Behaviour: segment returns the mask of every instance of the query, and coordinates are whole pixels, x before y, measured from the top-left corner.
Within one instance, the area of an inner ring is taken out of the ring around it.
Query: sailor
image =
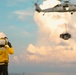
[[[0,32],[0,75],[8,75],[8,68],[9,58],[9,54],[14,54],[14,49],[13,49],[11,44],[8,40],[8,39],[4,33],[2,32]]]

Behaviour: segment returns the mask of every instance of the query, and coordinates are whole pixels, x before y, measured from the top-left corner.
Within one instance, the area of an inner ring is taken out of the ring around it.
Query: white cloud
[[[37,43],[36,45],[30,44],[28,46],[26,50],[23,54],[19,55],[22,57],[18,59],[20,59],[23,58],[25,63],[25,61],[29,61],[39,63],[44,62],[44,63],[63,64],[67,64],[76,63],[76,34],[75,36],[76,28],[76,22],[75,22],[76,20],[74,18],[76,17],[70,15],[72,14],[69,13],[45,13],[44,17],[43,14],[44,13],[38,13],[36,11],[34,17],[37,24],[39,28],[39,33]],[[68,25],[68,32],[71,33],[72,37],[72,38],[68,40],[64,40],[59,37],[60,34],[64,32],[65,32],[65,24]],[[41,8],[43,6],[44,8],[45,4],[44,3],[42,6],[41,4]],[[19,12],[16,14],[22,14],[22,15],[25,13],[19,13]],[[48,3],[48,0],[44,2],[45,3]],[[49,4],[46,4],[47,5]]]
[[[32,55],[28,55],[30,60],[36,62],[36,61],[41,62],[43,62],[50,63],[48,62],[56,64],[54,63],[65,63],[70,62],[68,63],[72,62],[76,62],[75,58],[76,60],[76,50],[75,52],[76,48],[72,49],[72,47],[68,46],[60,46],[62,45],[58,46],[53,46],[55,47],[49,46],[39,46],[29,45],[27,51],[28,49],[28,52]],[[75,49],[75,50],[74,51],[74,49]]]
[[[27,16],[28,17],[33,15],[33,14],[30,10],[24,11],[26,10],[21,10],[17,11],[14,11],[13,13],[19,16],[17,17],[21,20],[25,20]]]
[[[27,54],[30,60],[33,61],[53,63],[65,63],[76,62],[76,49],[75,44],[76,46],[76,39],[75,41],[76,36],[74,36],[76,30],[75,29],[74,25],[76,24],[74,21],[73,23],[73,19],[74,19],[71,15],[70,13],[45,13],[44,17],[43,14],[44,13],[39,13],[35,12],[35,20],[38,25],[39,29],[39,34],[37,45],[34,45],[32,44],[28,46],[27,51],[32,55]],[[66,30],[65,23],[68,27],[68,32],[71,33],[72,37],[73,35],[74,37],[75,38],[71,38],[70,40],[64,40],[59,37],[60,34],[67,31]],[[48,2],[49,4],[49,0],[45,1],[44,1],[42,5],[39,6],[43,8],[45,8],[45,6],[49,7],[48,4],[49,6]],[[51,1],[50,4],[52,4]],[[56,0],[55,1],[57,4]],[[71,25],[72,23],[72,26]],[[72,28],[72,31],[71,29]]]

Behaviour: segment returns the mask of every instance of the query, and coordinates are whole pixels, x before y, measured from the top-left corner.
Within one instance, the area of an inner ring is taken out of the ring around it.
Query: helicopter
[[[63,3],[59,4],[58,4],[52,8],[42,9],[41,9],[37,3],[35,3],[36,9],[35,9],[38,13],[42,12],[46,12],[44,13],[49,12],[71,12],[71,16],[73,13],[74,12],[76,12],[76,5],[71,3],[68,1],[64,1]],[[63,0],[58,0],[61,1]]]

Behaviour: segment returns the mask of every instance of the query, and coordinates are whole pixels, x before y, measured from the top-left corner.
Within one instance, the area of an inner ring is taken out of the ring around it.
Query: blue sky
[[[72,54],[76,52],[72,52],[70,50],[70,45],[69,45],[65,47],[62,45],[60,44],[68,44],[68,43],[63,41],[61,43],[60,41],[56,39],[56,40],[51,36],[52,35],[48,36],[52,38],[50,39],[46,37],[48,32],[52,33],[51,32],[51,31],[47,31],[47,28],[50,29],[46,26],[41,26],[44,25],[44,21],[48,21],[45,19],[42,19],[44,18],[41,15],[37,16],[36,15],[34,16],[35,12],[34,7],[33,8],[34,4],[31,2],[36,2],[36,0],[0,0],[0,31],[5,33],[7,36],[9,40],[12,44],[15,51],[15,54],[11,56],[10,55],[9,71],[12,72],[70,72],[75,72],[76,66],[76,61],[73,60],[76,58],[75,54],[74,55]],[[76,36],[73,35],[73,39],[71,41],[74,44],[76,44],[75,38]],[[46,47],[46,46],[45,42],[51,44]],[[61,51],[61,49],[63,50],[65,49],[70,51]],[[69,32],[74,33],[74,31],[72,30]],[[75,51],[76,48],[72,47],[74,50],[72,51]],[[37,19],[35,23],[34,17]],[[75,20],[73,24],[72,22],[70,23],[75,25]],[[76,1],[72,0],[72,2],[76,2]],[[55,42],[59,43],[57,44],[57,46]],[[58,55],[54,53],[58,53]],[[67,53],[69,53],[68,55],[67,57]],[[39,24],[40,22],[40,25],[36,25]],[[60,53],[62,54],[59,55],[59,53]],[[74,15],[73,18],[75,18]],[[70,42],[70,41],[67,42],[71,43]],[[58,49],[60,51],[57,51]],[[45,18],[46,18],[46,16],[44,17]],[[56,17],[58,18],[57,15]],[[42,22],[40,21],[43,20]],[[46,42],[49,41],[51,42]],[[56,46],[53,45],[55,44]],[[55,50],[50,50],[53,49]],[[44,42],[43,40],[44,38]],[[54,55],[56,56],[53,56]],[[52,60],[49,60],[50,59]]]
[[[12,1],[8,0],[5,1],[1,0],[0,2],[1,8],[0,7],[1,11],[0,18],[1,16],[0,21],[0,27],[1,25],[0,29],[1,27],[0,31],[4,32],[9,38],[11,41],[14,47],[14,45],[21,47],[20,46],[22,42],[24,47],[26,45],[29,43],[34,41],[31,40],[37,36],[33,36],[36,35],[37,30],[37,26],[36,26],[34,21],[33,18],[33,14],[34,12],[31,8],[33,5],[32,1],[20,0],[22,1],[18,0],[14,0],[13,1],[11,0]],[[24,14],[25,15],[15,13],[17,12],[23,12]],[[19,16],[22,16],[23,20],[20,19]],[[23,39],[25,40],[20,40]],[[19,43],[20,41],[20,45]],[[20,51],[19,49],[18,51]],[[26,40],[27,39],[29,40]],[[17,41],[14,41],[15,40]]]
[[[35,23],[33,19],[34,7],[33,8],[34,4],[33,5],[32,0],[31,1],[23,0],[0,0],[0,18],[1,16],[0,21],[0,31],[5,33],[7,36],[9,40],[12,44],[15,51],[15,54],[13,55],[18,55],[25,50],[25,48],[28,44],[32,42],[33,43],[37,42],[36,41],[37,34],[35,33],[37,33],[37,29],[38,29],[36,24]],[[24,13],[24,15],[20,14],[16,14],[16,12],[20,12],[19,11]],[[20,19],[19,16],[22,16],[23,20]]]

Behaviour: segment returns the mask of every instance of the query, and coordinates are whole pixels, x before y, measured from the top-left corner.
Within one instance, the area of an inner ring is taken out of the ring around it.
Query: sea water
[[[76,73],[11,73],[8,75],[76,75]]]

